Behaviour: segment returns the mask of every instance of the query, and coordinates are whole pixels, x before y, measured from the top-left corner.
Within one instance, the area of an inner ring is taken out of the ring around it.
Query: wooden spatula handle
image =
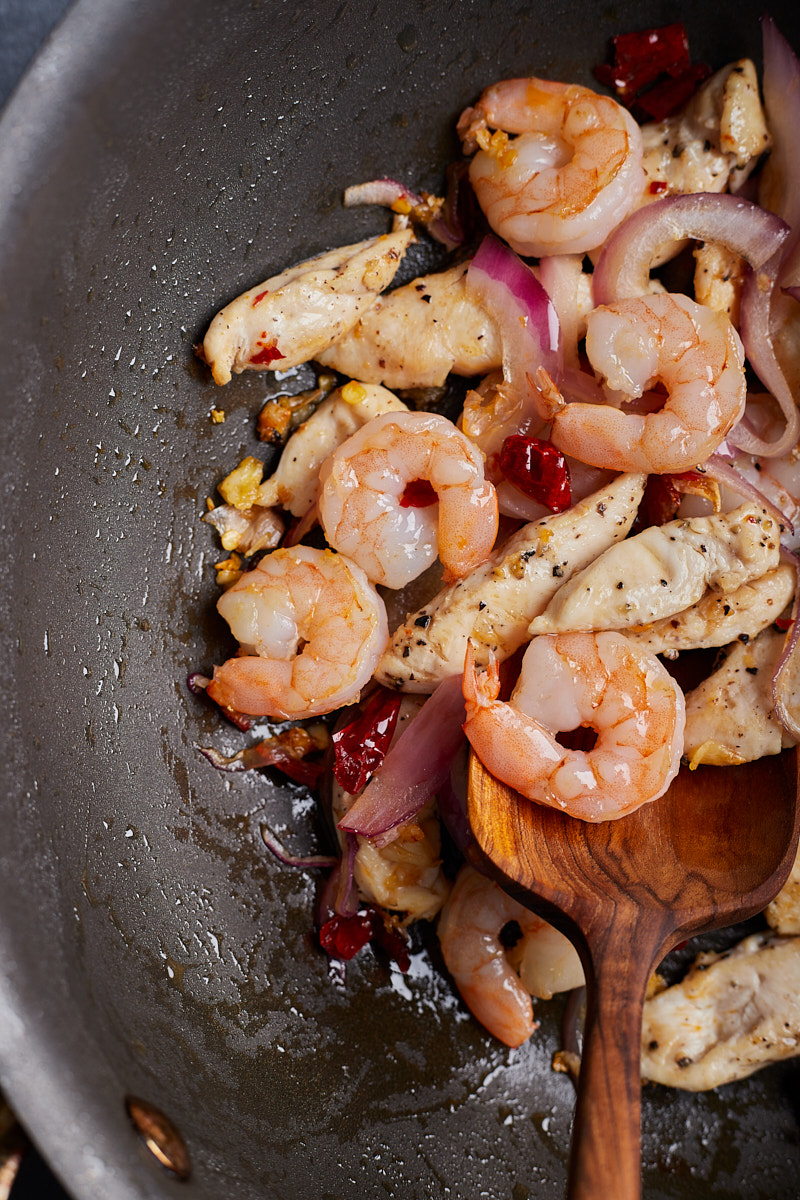
[[[641,1045],[642,1005],[655,954],[644,931],[631,927],[637,923],[632,915],[631,921],[621,920],[608,930],[601,946],[593,942],[595,968],[587,969],[587,1013],[569,1165],[568,1200],[639,1200],[641,1193],[640,1121],[641,1115]]]

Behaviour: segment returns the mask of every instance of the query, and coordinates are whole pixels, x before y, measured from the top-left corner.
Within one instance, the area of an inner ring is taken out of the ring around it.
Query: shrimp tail
[[[476,718],[482,710],[488,709],[497,698],[500,690],[500,683],[498,663],[493,653],[491,654],[487,670],[480,674],[476,671],[474,645],[470,639],[466,651],[462,686],[466,707],[466,724]]]

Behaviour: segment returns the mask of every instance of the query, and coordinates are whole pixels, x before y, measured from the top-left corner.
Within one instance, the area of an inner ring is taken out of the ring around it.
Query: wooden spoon
[[[505,890],[560,929],[573,941],[582,959],[587,983],[587,1014],[569,1165],[568,1200],[636,1200],[640,1195],[641,1026],[645,989],[655,966],[681,939],[750,918],[763,909],[783,885],[795,857],[800,821],[795,750],[739,767],[701,767],[693,773],[683,768],[664,797],[619,820],[592,825],[529,801],[490,775],[473,753],[469,762],[468,817],[484,865]]]

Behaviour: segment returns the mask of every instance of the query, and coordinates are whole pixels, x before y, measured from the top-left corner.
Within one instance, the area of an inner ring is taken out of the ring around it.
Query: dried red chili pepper
[[[780,617],[775,620],[774,624],[780,631],[785,632],[789,630],[794,623],[793,618],[786,618]]]
[[[401,698],[398,693],[381,688],[370,697],[364,708],[346,725],[333,734],[334,754],[333,774],[340,786],[353,795],[360,792],[370,776],[381,763],[388,749],[397,721]]]
[[[569,470],[563,454],[549,441],[521,435],[511,435],[504,440],[498,459],[499,468],[505,478],[526,495],[549,508],[554,513],[561,512],[571,506],[571,492]]]
[[[665,80],[644,92],[637,95],[636,100],[637,105],[647,116],[656,121],[662,121],[682,107],[691,97],[697,89],[698,85],[711,75],[711,68],[706,63],[698,63],[691,66],[677,77]]]
[[[429,481],[424,479],[409,480],[399,501],[401,507],[424,508],[438,502],[438,496]]]
[[[690,66],[688,37],[683,23],[674,23],[669,25],[620,35],[612,39],[614,61],[612,67],[605,65],[596,69],[596,75],[603,82],[616,87],[619,91],[633,94],[654,81],[662,74],[679,75]]]
[[[372,911],[349,916],[335,915],[325,922],[320,929],[319,936],[321,946],[331,957],[348,960],[361,950],[373,937],[374,927]]]
[[[673,519],[680,503],[681,496],[671,475],[649,475],[647,480],[632,532],[637,533],[652,526],[660,526]]]
[[[595,76],[607,86],[616,90],[618,99],[629,107],[638,108],[641,115],[661,121],[686,103],[698,86],[711,72],[707,64],[691,64],[688,39],[683,23],[674,24],[622,35],[612,39],[613,64],[602,64],[595,69]]]

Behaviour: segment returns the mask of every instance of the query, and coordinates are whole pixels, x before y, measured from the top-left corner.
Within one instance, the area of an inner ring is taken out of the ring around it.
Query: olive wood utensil
[[[618,820],[592,825],[529,801],[488,773],[474,754],[469,757],[468,817],[482,863],[505,890],[560,929],[574,942],[583,963],[587,986],[587,1012],[569,1165],[568,1200],[636,1200],[640,1197],[641,1027],[645,989],[656,964],[682,939],[750,918],[764,908],[785,882],[796,852],[799,826],[797,752],[793,751],[738,767],[701,767],[693,773],[684,767],[663,797]]]

